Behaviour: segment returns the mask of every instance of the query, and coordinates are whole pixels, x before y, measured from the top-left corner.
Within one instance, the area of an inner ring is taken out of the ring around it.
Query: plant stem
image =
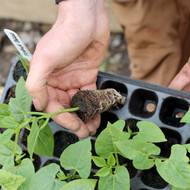
[[[21,127],[20,129],[20,127],[16,129],[15,140],[15,145],[14,152],[14,156],[16,153],[17,147],[18,139]]]
[[[76,108],[70,108],[57,111],[49,114],[45,114],[42,116],[38,118],[38,120],[46,118],[51,118],[53,116],[61,113],[70,112],[78,111],[79,109],[79,107],[74,107]]]
[[[118,154],[116,152],[115,155],[117,166],[120,166],[119,161]]]

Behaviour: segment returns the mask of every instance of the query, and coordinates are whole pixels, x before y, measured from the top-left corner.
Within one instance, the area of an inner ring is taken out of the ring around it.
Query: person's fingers
[[[190,58],[189,60],[182,69],[176,76],[169,85],[168,87],[171,88],[184,91],[189,92],[190,92]]]
[[[90,119],[86,125],[89,132],[90,137],[91,136],[95,135],[98,128],[100,124],[100,115],[95,116],[94,118]]]
[[[43,58],[43,56],[39,57],[34,57],[30,63],[30,71],[26,81],[26,88],[30,94],[33,100],[33,103],[36,109],[40,111],[45,109],[47,105],[48,100],[48,96],[47,87],[46,85],[48,76],[51,71],[51,67],[50,69],[47,65],[46,67],[47,60]]]

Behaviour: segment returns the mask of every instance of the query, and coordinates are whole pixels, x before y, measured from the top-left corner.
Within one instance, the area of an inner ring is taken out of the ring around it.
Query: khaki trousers
[[[115,14],[125,33],[125,37],[127,42],[129,55],[131,63],[130,66],[131,74],[131,78],[137,79],[156,84],[167,86],[174,77],[188,60],[190,56],[190,0],[114,0],[113,5]]]

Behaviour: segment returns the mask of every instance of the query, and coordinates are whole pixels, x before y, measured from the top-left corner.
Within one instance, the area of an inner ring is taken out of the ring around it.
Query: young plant
[[[122,164],[120,160],[120,156],[132,161],[134,168],[141,170],[146,170],[155,166],[161,177],[171,185],[173,190],[177,190],[190,189],[190,170],[189,159],[186,152],[190,152],[190,144],[180,145],[173,145],[171,149],[171,154],[169,158],[163,158],[159,155],[161,150],[155,143],[165,142],[166,138],[160,128],[151,122],[145,121],[138,122],[137,125],[139,132],[133,132],[128,125],[128,131],[124,131],[125,121],[120,120],[112,124],[108,123],[106,128],[100,133],[95,142],[95,151],[98,156],[92,156],[92,147],[90,138],[85,139],[69,146],[62,152],[60,159],[60,165],[66,170],[70,170],[70,173],[65,174],[59,165],[54,163],[41,168],[35,173],[33,162],[33,153],[52,157],[54,148],[54,140],[52,131],[48,124],[50,118],[56,114],[65,112],[78,111],[78,107],[58,111],[54,113],[48,114],[40,112],[30,112],[31,108],[32,100],[25,88],[25,80],[21,77],[17,84],[15,92],[16,92],[15,98],[11,98],[9,104],[0,104],[0,128],[6,130],[0,136],[0,164],[2,167],[0,170],[0,184],[4,190],[23,190],[21,189],[32,190],[36,189],[45,190],[94,190],[96,187],[100,190],[112,190],[116,189],[123,190],[130,190],[130,179],[128,170],[126,164]],[[30,158],[25,158],[25,155],[19,145],[19,136],[20,132],[23,128],[29,131],[27,142],[27,146]],[[93,177],[91,173],[92,169],[91,160],[100,168]],[[190,112],[189,110],[181,121],[190,123]],[[11,140],[14,134],[14,141]]]

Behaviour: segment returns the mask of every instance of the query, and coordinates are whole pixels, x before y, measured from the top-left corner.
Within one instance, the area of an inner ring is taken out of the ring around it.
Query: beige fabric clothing
[[[190,56],[190,0],[115,0],[113,3],[114,10],[119,22],[124,30],[128,48],[129,55],[131,62],[130,68],[131,70],[131,78],[145,81],[161,85],[167,86],[174,77],[188,60]]]

